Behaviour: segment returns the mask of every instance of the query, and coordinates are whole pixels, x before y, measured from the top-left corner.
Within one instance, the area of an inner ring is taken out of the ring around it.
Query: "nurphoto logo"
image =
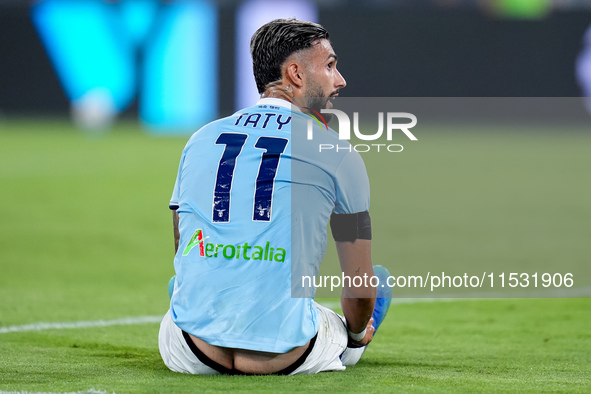
[[[360,131],[359,124],[359,112],[353,112],[353,133],[359,140],[366,141],[376,141],[383,138],[384,130],[384,117],[386,120],[386,140],[391,141],[395,131],[400,131],[413,142],[418,140],[410,129],[417,125],[417,117],[411,113],[403,112],[387,112],[385,116],[383,112],[378,112],[378,130],[371,134],[365,134]],[[339,140],[351,140],[351,122],[349,117],[344,111],[333,109],[321,109],[319,114],[318,110],[309,114],[320,126],[322,131],[322,124],[328,129],[328,125],[322,114],[330,114],[336,116],[338,123],[338,128]],[[354,150],[357,152],[382,151],[395,152],[402,152],[403,146],[399,144],[373,143],[371,144],[340,145],[338,144],[319,144],[319,152],[326,151]],[[312,118],[307,123],[307,139],[312,141],[314,132]],[[406,119],[411,121],[404,123],[399,123],[399,119]]]

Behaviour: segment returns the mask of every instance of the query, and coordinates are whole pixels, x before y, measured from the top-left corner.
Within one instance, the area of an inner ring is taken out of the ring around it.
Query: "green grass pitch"
[[[591,299],[585,298],[539,299],[456,299],[445,302],[411,302],[398,298],[360,364],[341,373],[324,373],[313,376],[263,377],[188,376],[168,371],[160,359],[157,346],[158,323],[1,333],[5,327],[43,322],[77,322],[163,315],[167,308],[167,281],[172,274],[173,246],[171,216],[167,206],[181,152],[187,138],[150,137],[133,124],[122,123],[106,135],[87,135],[60,121],[0,121],[0,391],[57,392],[176,393],[225,390],[267,392],[287,391],[376,392],[591,392]],[[419,134],[419,142],[404,142],[404,153],[365,156],[372,183],[372,217],[374,221],[374,262],[396,268],[427,262],[441,270],[454,264],[463,269],[474,263],[491,270],[508,263],[530,268],[541,262],[554,271],[571,261],[589,261],[591,228],[591,133],[573,130],[555,133],[526,130],[510,133],[475,132],[469,130]],[[334,252],[327,253],[326,265],[334,264]]]

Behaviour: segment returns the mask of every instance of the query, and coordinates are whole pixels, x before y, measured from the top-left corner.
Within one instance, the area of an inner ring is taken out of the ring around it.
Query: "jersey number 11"
[[[255,144],[255,148],[265,150],[262,155],[256,180],[253,211],[253,221],[271,221],[271,208],[274,182],[280,158],[288,143],[288,139],[273,137],[259,137]],[[226,145],[218,166],[213,203],[213,222],[230,222],[230,194],[232,186],[232,180],[237,158],[240,154],[248,136],[244,134],[234,133],[221,133],[215,143],[219,145]]]

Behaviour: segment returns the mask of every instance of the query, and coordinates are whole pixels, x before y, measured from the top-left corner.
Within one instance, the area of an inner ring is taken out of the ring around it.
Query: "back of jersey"
[[[177,206],[180,219],[179,229],[181,236],[179,249],[175,258],[176,282],[171,302],[171,312],[176,324],[185,331],[200,338],[213,345],[271,352],[284,352],[306,343],[316,332],[315,311],[309,299],[291,298],[291,164],[290,127],[292,116],[290,108],[262,104],[252,107],[206,126],[192,136],[183,153],[171,205]]]
[[[213,345],[269,352],[283,353],[310,340],[317,332],[317,311],[313,303],[314,289],[302,289],[297,278],[316,275],[326,249],[327,223],[332,213],[353,213],[369,210],[369,185],[363,162],[358,154],[352,150],[328,154],[319,153],[317,143],[336,143],[338,135],[332,131],[317,129],[314,142],[306,139],[305,128],[310,118],[284,101],[275,99],[261,99],[257,105],[206,126],[192,136],[183,152],[171,204],[179,212],[181,238],[175,260],[176,281],[171,303],[171,313],[174,321],[181,329]]]

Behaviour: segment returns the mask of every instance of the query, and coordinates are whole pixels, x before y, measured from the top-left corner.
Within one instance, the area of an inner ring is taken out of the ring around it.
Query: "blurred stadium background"
[[[361,364],[345,374],[324,374],[312,377],[222,378],[179,376],[165,369],[157,350],[158,319],[167,309],[166,283],[173,273],[171,217],[167,207],[182,149],[189,135],[201,125],[256,101],[247,43],[254,29],[276,16],[316,20],[329,29],[347,85],[344,97],[562,97],[576,123],[545,122],[554,113],[550,109],[535,126],[474,127],[474,123],[420,128],[416,145],[405,141],[405,152],[394,156],[364,155],[372,183],[372,218],[375,224],[374,262],[410,267],[426,262],[442,270],[454,263],[467,268],[473,261],[494,267],[497,262],[516,267],[560,269],[564,260],[589,267],[591,224],[590,131],[582,100],[586,67],[576,65],[584,57],[584,35],[591,22],[591,0],[284,0],[176,0],[166,1],[146,0],[0,0],[0,391],[193,392],[197,390],[330,391],[558,391],[589,392],[591,371],[590,299],[482,300],[430,303],[400,298]],[[329,245],[328,265],[337,263]]]
[[[339,67],[350,83],[345,94],[350,97],[440,97],[475,96],[498,97],[515,96],[574,97],[582,95],[575,76],[575,62],[583,47],[583,35],[591,20],[591,2],[584,0],[374,0],[361,2],[332,0],[171,1],[143,0],[104,1],[98,0],[55,0],[33,1],[0,0],[0,112],[1,116],[24,115],[68,116],[71,105],[87,109],[88,117],[123,113],[123,117],[140,118],[148,128],[193,130],[202,123],[247,105],[256,99],[247,45],[252,31],[266,21],[279,16],[292,16],[319,21],[330,31],[341,61]]]

